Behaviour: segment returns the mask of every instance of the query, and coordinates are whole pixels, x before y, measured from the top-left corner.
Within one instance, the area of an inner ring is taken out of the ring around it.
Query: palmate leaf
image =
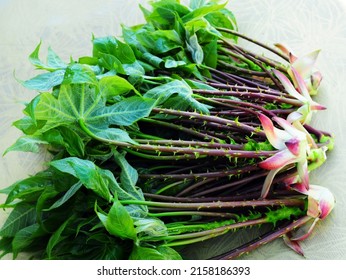
[[[110,106],[106,106],[106,98],[98,88],[90,85],[82,84],[73,84],[69,85],[61,85],[57,98],[53,95],[49,93],[41,93],[39,101],[35,109],[35,116],[37,120],[46,121],[45,125],[40,129],[41,134],[58,126],[67,126],[77,124],[82,121],[88,130],[105,135],[109,135],[120,138],[111,140],[130,142],[130,139],[125,131],[116,131],[119,133],[114,133],[114,128],[109,128],[109,125],[127,126],[132,124],[138,120],[149,115],[155,103],[155,100],[136,96],[130,97],[122,100]],[[106,132],[111,129],[110,133]]]

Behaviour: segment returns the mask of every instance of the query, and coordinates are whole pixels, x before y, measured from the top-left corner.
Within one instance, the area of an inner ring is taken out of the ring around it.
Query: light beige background
[[[334,132],[336,140],[336,148],[328,154],[328,159],[325,165],[311,175],[311,182],[330,188],[336,197],[337,203],[333,213],[318,225],[313,235],[302,244],[307,259],[346,259],[346,99],[346,3],[342,0],[231,0],[228,6],[237,16],[240,31],[269,44],[280,42],[288,44],[299,56],[318,48],[322,50],[318,62],[318,67],[325,76],[317,100],[329,109],[316,115],[313,124],[320,129]],[[14,79],[13,71],[19,79],[28,79],[36,73],[26,59],[41,39],[43,58],[49,45],[65,60],[91,54],[91,40],[92,32],[95,36],[120,35],[120,24],[132,25],[142,22],[142,16],[138,7],[139,3],[146,4],[144,0],[0,0],[0,154],[20,136],[20,132],[10,125],[22,116],[23,102],[29,101],[36,93],[22,88]],[[46,154],[10,153],[4,157],[0,157],[0,188],[3,188],[42,169],[46,158]],[[262,247],[244,258],[249,259],[303,259],[285,247],[281,239]],[[210,249],[202,243],[198,251],[202,255]],[[0,211],[0,227],[5,220],[7,213]],[[224,246],[222,241],[212,249]],[[2,195],[0,202],[5,201]]]

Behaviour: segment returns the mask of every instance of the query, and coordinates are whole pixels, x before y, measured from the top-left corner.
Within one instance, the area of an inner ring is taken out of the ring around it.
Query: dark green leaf
[[[93,191],[98,195],[103,198],[107,201],[111,201],[113,196],[112,197],[111,191],[114,191],[118,185],[112,173],[108,170],[102,169],[100,168],[90,161],[81,159],[74,157],[70,157],[59,160],[50,162],[50,164],[57,169],[62,172],[70,174],[77,178],[82,182],[85,187]]]
[[[9,204],[16,199],[28,200],[29,201],[33,200],[37,200],[37,198],[46,186],[51,185],[51,173],[48,171],[42,171],[33,176],[27,178],[16,182],[10,186],[5,189],[0,190],[0,193],[4,193],[8,194],[5,204]]]
[[[34,240],[38,235],[42,234],[42,231],[40,231],[40,225],[36,223],[31,225],[30,225],[20,230],[16,233],[12,242],[12,251],[13,249],[14,258],[16,258],[18,253],[27,248]]]
[[[36,213],[35,208],[33,208],[30,204],[22,202],[22,203],[17,204],[11,212],[0,231],[0,236],[7,237],[14,237],[18,231],[22,229],[35,223],[36,217]]]
[[[47,209],[45,210],[48,211],[49,211],[59,207],[65,203],[81,188],[82,184],[80,181],[73,185],[72,185],[70,189],[59,199],[51,206]]]
[[[57,244],[61,241],[67,237],[68,236],[62,236],[62,234],[68,224],[72,218],[72,216],[64,222],[52,235],[49,240],[47,245],[46,252],[50,260],[52,257],[52,251]]]
[[[217,42],[215,39],[208,44],[203,47],[204,57],[204,61],[205,65],[210,66],[208,67],[216,68],[217,64],[218,57],[217,50]]]
[[[140,192],[136,189],[136,185],[138,178],[138,173],[136,169],[131,166],[125,158],[123,154],[121,154],[115,150],[113,151],[114,155],[114,158],[116,162],[121,169],[120,178],[121,185],[124,190],[130,194],[134,195],[138,199],[143,199],[141,192]]]

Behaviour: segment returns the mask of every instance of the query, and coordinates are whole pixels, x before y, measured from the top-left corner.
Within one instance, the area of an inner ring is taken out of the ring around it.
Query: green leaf
[[[100,90],[104,96],[108,99],[112,98],[112,97],[120,95],[124,95],[133,90],[136,94],[140,95],[140,93],[134,88],[132,84],[131,84],[125,79],[119,76],[108,76],[110,77],[105,77],[100,80],[99,83]]]
[[[173,0],[160,0],[162,1],[153,2],[152,4],[153,8],[154,8],[152,13],[151,14],[146,16],[147,21],[148,21],[159,27],[163,29],[169,29],[169,28],[174,21],[176,13],[180,17],[182,17],[190,12],[190,10],[186,7],[185,6],[180,4],[179,1]]]
[[[131,64],[135,62],[136,58],[130,46],[118,40],[115,37],[111,36],[107,36],[109,37],[94,38],[93,41],[93,56],[96,57],[101,57],[103,56],[99,54],[108,54],[112,55],[118,59],[121,63],[126,64]]]
[[[40,145],[45,145],[50,144],[46,141],[42,140],[42,138],[38,136],[24,136],[26,135],[19,137],[15,143],[8,148],[7,148],[3,154],[3,156],[7,154],[9,152],[14,151],[29,152],[38,153],[40,150]]]
[[[219,27],[226,28],[232,30],[237,30],[237,25],[235,17],[232,12],[227,9],[221,9],[220,11],[216,11],[209,14],[205,17],[208,21],[213,27]],[[232,39],[236,42],[237,40],[237,36],[225,32],[221,32],[221,33],[224,37]]]
[[[146,217],[144,218],[136,218],[134,223],[136,227],[136,231],[140,239],[144,237],[145,238],[159,236],[166,236],[167,234],[167,229],[164,222],[157,218],[150,218]]]
[[[12,245],[13,237],[0,237],[0,259],[6,255],[9,254],[13,252]]]
[[[187,43],[187,48],[191,54],[192,56],[193,61],[198,65],[202,64],[204,57],[204,55],[202,47],[199,45],[197,36],[196,34],[192,34],[194,35],[190,36],[189,40]]]
[[[144,247],[138,246],[134,246],[133,250],[129,258],[131,260],[182,260],[181,256],[173,249],[168,247],[160,246],[155,249],[153,248]]]
[[[134,123],[142,118],[149,116],[152,109],[156,102],[154,99],[145,98],[134,96],[123,100],[110,106],[99,108],[93,112],[91,117],[87,119],[88,123],[94,123],[103,119],[104,118],[108,118],[109,123],[121,126],[128,126]]]
[[[120,177],[121,187],[128,193],[141,200],[143,199],[142,193],[136,189],[136,185],[138,178],[138,173],[136,169],[131,166],[125,158],[124,154],[121,154],[115,150],[113,150],[114,156],[115,161],[121,169]],[[121,197],[118,198],[122,199]]]
[[[18,204],[17,204],[11,212],[0,231],[0,236],[7,237],[14,237],[18,231],[26,227],[35,223],[36,217],[36,212],[34,207],[30,204],[23,202]]]
[[[107,129],[109,124],[120,125],[130,125],[142,118],[148,116],[155,103],[155,100],[144,98],[134,96],[123,100],[110,106],[105,105],[106,99],[97,88],[82,84],[77,85],[62,85],[57,98],[49,93],[45,93],[41,94],[40,101],[37,106],[35,112],[37,120],[46,120],[47,122],[40,132],[44,132],[58,126],[67,126],[72,124],[76,124],[81,120],[90,129]]]
[[[61,144],[63,145],[71,156],[77,156],[83,158],[85,155],[85,144],[83,140],[79,134],[70,128],[61,126],[58,130],[60,134],[63,141]]]
[[[62,84],[89,84],[96,85],[97,81],[96,76],[93,70],[87,65],[77,64],[73,64],[66,68],[66,69]]]
[[[194,10],[201,7],[205,6],[207,3],[207,1],[205,0],[191,0],[190,3],[190,5],[189,5],[192,10]]]
[[[54,248],[58,243],[68,237],[66,236],[62,236],[62,234],[68,224],[74,217],[72,216],[68,219],[62,224],[60,226],[52,235],[49,240],[46,248],[46,252],[48,256],[49,259],[52,259],[52,252]]]
[[[115,200],[107,216],[102,213],[96,212],[99,218],[109,233],[124,239],[129,239],[136,240],[137,236],[136,237],[136,232],[133,221],[131,217],[124,206],[117,200]]]
[[[192,11],[186,15],[182,17],[183,22],[187,23],[188,22],[205,16],[212,12],[218,11],[219,10],[225,7],[227,3],[227,0],[224,4],[216,5],[218,4],[213,4],[201,6],[198,8]]]
[[[5,204],[9,204],[16,199],[27,200],[25,201],[37,200],[37,198],[44,189],[46,187],[51,184],[52,184],[51,179],[52,174],[48,171],[42,171],[33,176],[20,180],[16,182],[10,186],[4,189],[0,190],[0,193],[4,193],[8,195],[6,199]]]
[[[115,128],[100,129],[94,128],[90,128],[90,131],[96,136],[103,139],[107,140],[123,142],[133,144],[138,144],[138,143],[131,139],[127,132],[121,129]]]
[[[110,191],[114,191],[118,185],[111,171],[100,168],[90,161],[74,157],[70,157],[59,160],[53,161],[50,164],[50,165],[62,172],[70,174],[80,180],[86,188],[91,190],[101,197],[110,202],[113,197]]]
[[[204,61],[205,65],[210,66],[208,67],[216,68],[217,64],[218,57],[217,50],[217,42],[215,39],[208,44],[203,47],[204,57]]]
[[[67,67],[67,64],[63,62],[59,56],[49,47],[48,50],[47,59],[47,63],[43,63],[40,59],[39,57],[39,53],[41,45],[42,42],[40,42],[35,49],[30,55],[29,57],[29,61],[38,69],[42,69],[50,71],[58,70],[59,69],[63,69]]]
[[[176,68],[181,66],[186,65],[186,62],[181,60],[177,60],[179,61],[173,59],[167,58],[165,58],[164,61],[165,62],[164,67],[167,68]]]
[[[112,70],[116,73],[122,74],[126,74],[126,73],[120,60],[113,55],[109,54],[99,53],[99,64],[102,68],[103,67],[108,70]]]
[[[36,238],[43,233],[40,229],[40,225],[36,223],[31,225],[30,225],[20,230],[16,233],[12,242],[13,257],[14,259],[17,257],[18,253],[29,247]]]
[[[157,30],[155,31],[143,31],[137,34],[138,41],[148,50],[154,54],[161,54],[173,51],[177,52],[182,49],[182,43],[178,33],[174,30]]]
[[[151,89],[144,94],[144,96],[149,98],[158,100],[158,104],[162,104],[168,100],[172,95],[176,94],[180,97],[181,101],[188,105],[192,108],[203,113],[209,113],[208,106],[195,100],[192,96],[193,93],[191,88],[186,82],[178,80],[174,80],[164,84]]]
[[[14,122],[13,121],[13,126],[17,128],[27,135],[31,135],[33,134],[43,127],[45,123],[45,121],[37,121],[37,122],[32,118],[28,116],[24,116],[24,117]]]
[[[40,74],[31,79],[24,81],[19,81],[23,86],[31,90],[45,91],[49,90],[54,87],[61,84],[64,80],[65,70],[55,70],[57,71]]]
[[[81,188],[82,184],[80,181],[71,186],[67,192],[51,206],[47,209],[45,209],[45,211],[49,211],[55,209],[59,207],[65,203]]]

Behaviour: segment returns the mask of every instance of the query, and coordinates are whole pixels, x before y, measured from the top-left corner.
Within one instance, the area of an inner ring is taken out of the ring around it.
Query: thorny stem
[[[305,201],[301,199],[291,198],[284,198],[280,199],[265,199],[261,200],[239,201],[223,201],[200,203],[192,203],[166,202],[147,201],[133,200],[121,200],[120,202],[124,205],[132,205],[130,204],[139,205],[143,205],[155,207],[167,207],[175,209],[192,209],[200,211],[206,209],[224,209],[242,207],[255,207],[278,206],[293,206],[304,207]]]
[[[159,178],[180,179],[178,180],[184,179],[213,178],[217,178],[226,177],[237,174],[241,174],[254,171],[261,169],[255,165],[250,165],[240,168],[236,168],[228,170],[224,170],[212,172],[197,173],[179,174],[141,174],[140,177],[143,178]]]
[[[238,216],[236,215],[231,213],[223,212],[214,212],[194,211],[179,211],[161,212],[161,211],[158,213],[148,213],[148,216],[155,217],[165,217],[184,216],[203,216],[210,217],[229,218],[235,218]],[[155,211],[155,208],[149,208],[149,210],[151,210]]]
[[[172,146],[170,145],[179,146],[190,146],[190,147],[194,145],[196,147],[219,148],[218,149],[222,148],[227,149],[235,149],[240,150],[244,148],[244,145],[234,144],[226,144],[210,142],[196,141],[175,140],[164,140],[138,139],[134,139],[134,141],[135,141],[142,144],[159,145],[167,145]]]
[[[172,123],[156,120],[148,118],[142,118],[141,121],[154,124],[157,125],[167,127],[171,129],[177,130],[194,136],[205,140],[213,140],[219,142],[221,142],[221,140],[216,137],[208,135],[209,134],[202,133],[198,131],[184,127],[180,125],[177,125]]]
[[[203,115],[198,113],[184,111],[180,111],[171,109],[157,108],[153,108],[153,112],[184,117],[186,117],[192,119],[198,119],[209,122],[214,123],[218,123],[230,126],[233,126],[243,130],[247,132],[250,132],[265,137],[265,135],[262,131],[258,131],[258,128],[256,128],[240,123],[230,120],[214,116],[207,115]]]
[[[188,239],[185,241],[183,240],[175,242],[168,242],[162,246],[170,246],[170,247],[190,244],[204,240],[210,239],[220,235],[225,234],[231,230],[232,230],[244,227],[259,225],[263,224],[268,222],[266,218],[259,218],[261,219],[250,220],[220,227],[214,229],[206,230],[198,232],[184,234],[174,235],[169,235],[162,238],[162,239],[167,240],[173,240]]]
[[[258,100],[258,99],[271,101],[272,102],[277,102],[281,103],[288,104],[299,107],[303,105],[301,101],[292,98],[288,98],[280,96],[267,94],[268,93],[247,91],[247,92],[240,91],[224,90],[226,91],[216,90],[209,90],[197,89],[193,89],[194,93],[210,95],[231,96],[242,98],[243,97],[245,98]]]
[[[223,41],[232,48],[236,50],[244,56],[259,66],[267,75],[274,83],[280,90],[284,90],[283,86],[281,84],[278,80],[278,79],[274,77],[272,73],[267,69],[262,64],[256,57],[254,57],[246,52],[247,51],[240,50],[238,47],[226,40]]]
[[[289,61],[289,58],[285,55],[273,48],[266,45],[243,34],[239,33],[236,31],[225,28],[219,27],[215,28],[219,31],[228,33],[242,38],[246,40],[264,48],[277,55],[283,59],[287,61]]]
[[[273,151],[260,151],[262,152],[252,151],[235,150],[227,149],[205,149],[190,147],[192,148],[179,147],[175,147],[156,145],[136,145],[114,140],[106,139],[98,136],[91,132],[85,125],[82,119],[79,122],[83,130],[90,136],[95,139],[103,142],[121,147],[128,149],[133,149],[135,153],[137,150],[148,151],[153,151],[157,153],[167,152],[175,154],[183,154],[184,158],[187,155],[193,155],[198,158],[201,155],[212,156],[219,157],[217,156],[225,157],[248,158],[258,158],[267,157],[271,156],[277,152]],[[167,111],[165,108],[161,110]],[[179,112],[174,110],[168,110],[172,111]]]
[[[212,259],[217,260],[215,259],[222,260],[228,260],[237,258],[245,253],[248,253],[256,249],[261,246],[270,242],[278,238],[279,238],[295,229],[300,227],[309,222],[312,218],[308,216],[304,216],[295,221],[288,225],[273,232],[268,233],[258,238],[226,253],[214,257],[210,259]]]

